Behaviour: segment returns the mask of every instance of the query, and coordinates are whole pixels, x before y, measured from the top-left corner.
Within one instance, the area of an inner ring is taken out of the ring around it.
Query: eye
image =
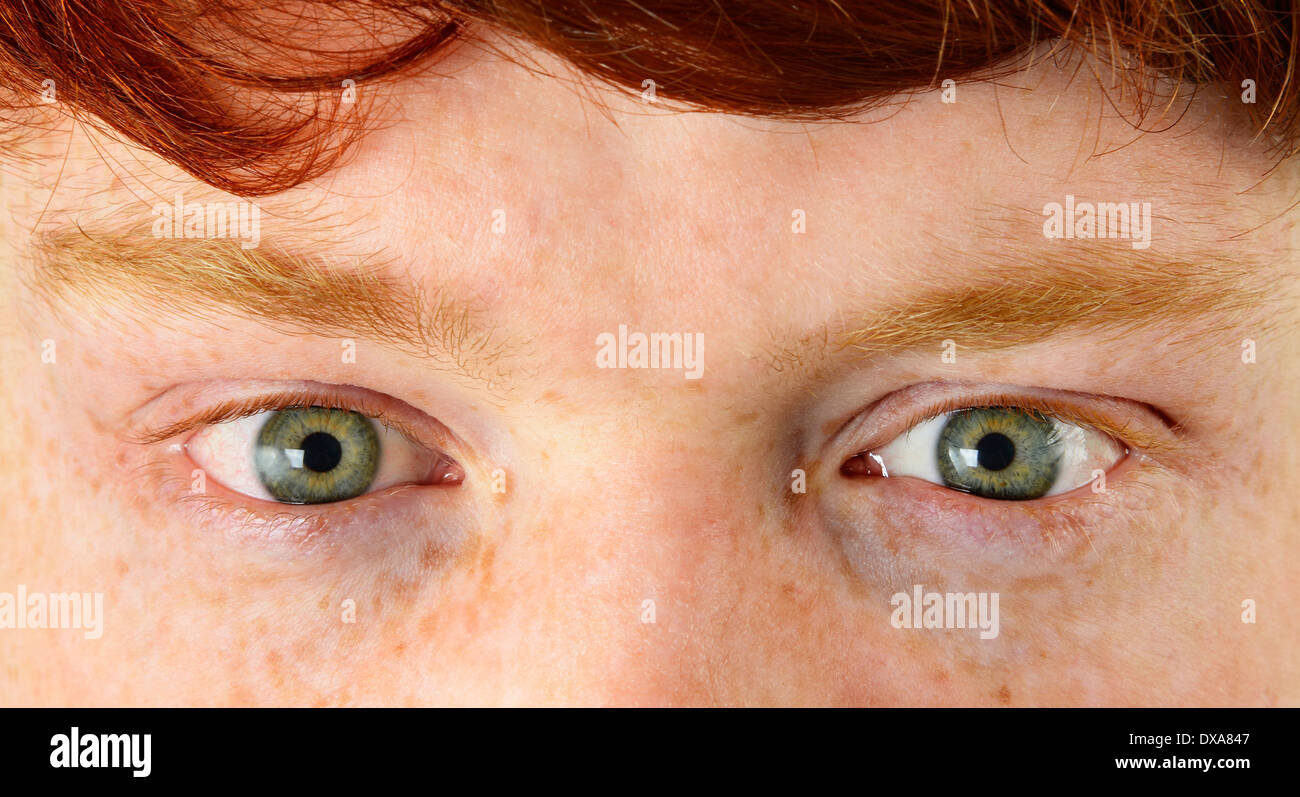
[[[315,504],[342,501],[399,484],[433,484],[459,482],[464,476],[458,465],[442,455],[412,441],[402,434],[357,411],[319,406],[305,406],[258,412],[234,420],[212,424],[196,432],[185,445],[194,462],[222,485],[247,496],[290,504]]]
[[[962,409],[945,413],[920,423],[881,448],[852,457],[841,469],[845,475],[910,476],[985,498],[1001,500],[1027,500],[1069,492],[1092,481],[1096,471],[1107,472],[1126,456],[1126,448],[1112,437],[1094,429],[1061,420],[1033,410],[1007,406],[988,406]]]

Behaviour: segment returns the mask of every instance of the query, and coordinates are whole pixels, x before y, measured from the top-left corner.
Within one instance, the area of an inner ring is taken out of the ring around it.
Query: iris
[[[276,500],[288,503],[307,504],[340,501],[355,497],[365,492],[373,481],[379,464],[380,446],[373,420],[353,411],[320,407],[294,407],[271,413],[258,435],[254,456],[257,477]]]
[[[940,474],[946,486],[982,497],[1006,500],[1027,500],[1037,498],[1051,490],[1059,474],[1062,448],[1055,422],[1040,413],[1012,407],[983,407],[954,412],[939,434],[937,453]]]

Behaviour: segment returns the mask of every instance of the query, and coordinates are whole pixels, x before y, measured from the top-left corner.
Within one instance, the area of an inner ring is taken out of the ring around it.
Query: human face
[[[234,202],[142,151],[67,125],[30,143],[36,157],[10,163],[4,175],[3,269],[0,591],[103,593],[102,634],[60,629],[0,631],[0,703],[52,705],[701,704],[1293,704],[1300,700],[1297,539],[1300,431],[1293,168],[1271,173],[1267,151],[1231,128],[1237,98],[1205,93],[1140,136],[1075,66],[1047,60],[1001,84],[973,83],[892,103],[852,123],[807,124],[676,111],[579,80],[541,52],[528,53],[551,77],[466,46],[430,73],[395,84],[381,105],[392,116],[325,177],[258,201],[257,240],[154,237],[157,204]],[[292,404],[380,414],[404,432],[380,430],[387,482],[346,501],[286,505],[263,493],[251,454],[263,420],[215,424],[217,407],[272,411]],[[1002,413],[993,421],[1034,425],[1058,417],[1083,481],[1029,500],[995,500],[927,481],[936,443],[893,443],[940,410],[1021,406],[1044,415]],[[1107,239],[1049,238],[1052,204],[1149,202],[1150,221]],[[997,628],[907,628],[915,590],[996,595]],[[619,368],[620,327],[631,333],[679,333],[694,346],[679,368]]]

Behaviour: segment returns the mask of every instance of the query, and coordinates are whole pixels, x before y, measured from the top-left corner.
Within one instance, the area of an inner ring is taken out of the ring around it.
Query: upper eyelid
[[[451,432],[439,434],[420,429],[393,408],[392,404],[404,404],[396,399],[351,386],[320,384],[303,384],[288,388],[273,389],[227,399],[156,428],[137,428],[127,434],[129,442],[145,445],[166,441],[203,427],[265,412],[272,412],[298,406],[317,406],[356,412],[371,418],[403,435],[412,444],[450,456]],[[432,423],[419,426],[432,426],[438,423],[429,419]]]

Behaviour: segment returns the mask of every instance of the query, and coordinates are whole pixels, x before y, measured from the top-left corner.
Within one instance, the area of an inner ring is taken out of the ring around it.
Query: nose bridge
[[[529,532],[513,535],[520,543],[511,559],[528,562],[529,592],[549,596],[533,607],[531,623],[541,635],[599,640],[570,647],[573,660],[557,670],[583,673],[585,684],[570,684],[576,702],[643,703],[701,702],[712,688],[704,674],[718,669],[708,661],[726,632],[719,624],[763,578],[761,497],[755,491],[753,474],[735,466],[738,446],[721,443],[717,432],[664,435],[637,432],[638,421],[627,419],[604,427],[592,445],[571,463],[555,462],[556,469],[572,474],[559,485],[551,483],[528,521],[520,521]]]
[[[728,461],[734,456],[723,447],[679,432],[664,440],[654,433],[605,429],[596,443],[573,455],[584,459],[567,470],[572,475],[553,487],[545,510],[557,544],[580,552],[593,572],[616,566],[628,572],[675,573],[702,557],[726,557],[743,541],[739,538],[755,530],[737,508],[755,505],[753,498],[742,500],[742,493],[753,491],[753,485],[737,481]]]

